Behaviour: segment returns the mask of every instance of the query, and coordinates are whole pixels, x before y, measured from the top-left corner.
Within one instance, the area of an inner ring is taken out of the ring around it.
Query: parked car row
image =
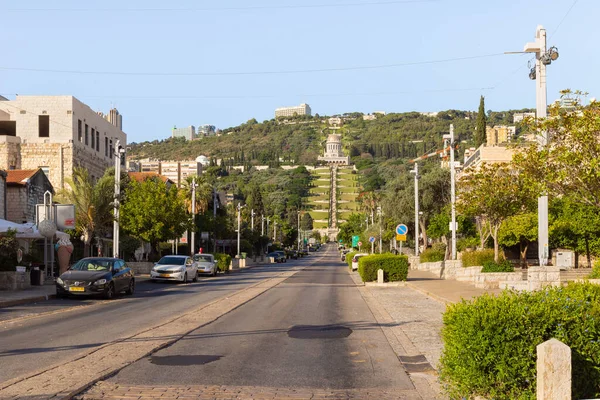
[[[368,253],[358,253],[353,256],[351,266],[352,270],[358,270],[358,266],[359,260],[362,257],[369,255]],[[340,258],[342,262],[346,262],[346,256],[349,252],[353,251],[353,249],[347,248],[342,248],[340,245]]]
[[[74,264],[65,272],[56,279],[56,296],[60,298],[72,295],[81,296],[100,295],[107,299],[111,299],[117,294],[123,292],[129,295],[133,294],[135,290],[135,278],[133,272],[122,259],[106,257],[88,257],[80,260]],[[150,280],[157,281],[197,282],[199,274],[206,274],[212,276],[217,275],[217,264],[212,254],[197,254],[192,257],[183,255],[171,255],[162,257],[153,267],[150,273]]]

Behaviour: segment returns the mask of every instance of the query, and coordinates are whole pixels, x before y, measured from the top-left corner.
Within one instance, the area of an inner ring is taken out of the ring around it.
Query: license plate
[[[86,290],[82,287],[69,287],[69,291],[74,292],[83,292]]]
[[[170,277],[170,274],[159,274],[160,277]]]

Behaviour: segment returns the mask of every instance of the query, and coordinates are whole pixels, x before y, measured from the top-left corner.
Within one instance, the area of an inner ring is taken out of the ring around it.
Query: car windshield
[[[184,257],[180,257],[164,256],[166,257],[162,257],[157,264],[161,264],[165,265],[167,264],[172,265],[184,265],[185,263],[186,258]]]
[[[194,255],[194,261],[201,262],[210,262],[212,261],[211,256],[207,255]]]
[[[109,271],[114,264],[114,260],[98,259],[82,259],[75,264],[70,268],[71,270],[86,271]]]

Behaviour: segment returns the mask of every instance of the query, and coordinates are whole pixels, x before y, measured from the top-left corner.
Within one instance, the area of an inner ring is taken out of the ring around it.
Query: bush
[[[589,279],[600,279],[600,260],[597,260],[594,265],[592,271],[588,276]]]
[[[219,271],[226,273],[228,273],[232,258],[230,255],[222,253],[215,253],[214,255]]]
[[[483,250],[464,252],[462,255],[462,263],[463,267],[482,266],[487,262],[494,261],[494,249],[485,249]]]
[[[408,272],[409,265],[407,256],[402,255],[382,254],[360,257],[358,271],[364,283],[365,282],[377,281],[377,272],[380,268],[384,270],[384,282],[401,281],[406,281]]]
[[[357,254],[359,253],[355,251],[354,251],[346,254],[345,259],[346,263],[347,263],[349,268],[351,269],[352,267],[352,259],[356,253]]]
[[[440,377],[445,386],[450,398],[471,398],[477,396],[493,399],[536,399],[536,346],[554,337],[571,347],[572,353],[572,398],[600,398],[600,341],[597,336],[600,331],[600,286],[587,283],[572,283],[565,287],[554,287],[534,292],[517,292],[507,291],[495,296],[486,294],[471,301],[466,301],[448,306],[443,318],[442,336],[444,348],[440,362]]]
[[[445,251],[437,249],[431,248],[429,248],[425,250],[420,254],[420,262],[424,263],[425,262],[432,262],[443,261],[445,258]]]
[[[483,267],[481,272],[485,273],[502,272],[514,272],[514,267],[508,260],[504,260],[498,263],[492,261],[488,261],[484,262]]]

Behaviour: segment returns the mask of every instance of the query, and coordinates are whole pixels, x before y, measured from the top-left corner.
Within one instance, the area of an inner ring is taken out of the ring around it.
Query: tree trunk
[[[584,239],[585,241],[586,253],[587,263],[588,268],[590,268],[592,267],[591,262],[591,258],[589,244],[589,239],[588,235],[585,235]]]
[[[428,245],[427,241],[428,239],[426,231],[426,227],[424,223],[425,222],[419,221],[420,231],[422,235],[423,239],[423,251],[427,249]]]
[[[492,235],[494,243],[494,260],[497,264],[499,260],[499,246],[497,237],[500,224],[496,224],[492,227]]]
[[[521,265],[522,267],[526,267],[527,263],[526,258],[527,248],[528,250],[528,244],[524,244],[523,242],[520,242],[520,249]]]

